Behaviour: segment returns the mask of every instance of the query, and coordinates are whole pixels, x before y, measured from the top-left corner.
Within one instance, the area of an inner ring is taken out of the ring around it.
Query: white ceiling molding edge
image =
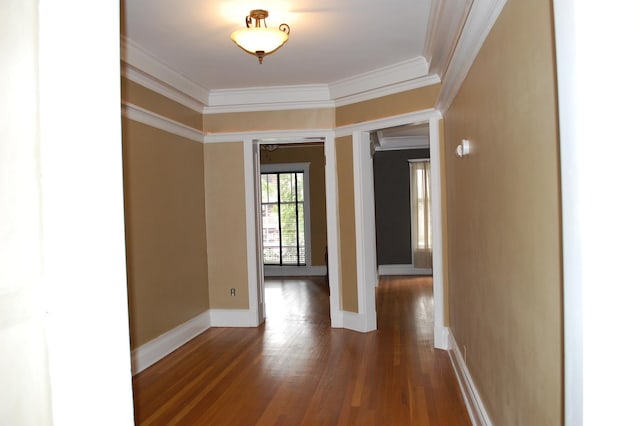
[[[208,90],[200,86],[155,58],[139,46],[126,37],[121,36],[121,60],[133,67],[149,75],[165,85],[175,89],[183,94],[196,100],[206,106],[208,102]],[[147,88],[154,90],[151,86]]]
[[[461,87],[478,53],[505,5],[508,0],[474,0],[459,38],[445,75],[442,80],[442,86],[436,107],[444,113],[450,106]]]
[[[203,132],[145,109],[129,103],[122,103],[121,109],[122,116],[132,120],[167,132],[196,142],[203,143],[205,137]]]
[[[183,105],[201,114],[205,105],[190,97],[183,92],[178,90],[151,76],[139,70],[124,62],[121,62],[121,75],[127,79]]]
[[[365,101],[410,90],[428,86],[440,83],[440,79],[439,76],[433,74],[406,81],[397,83],[365,92],[341,98],[335,101],[335,106],[337,107]]]
[[[428,75],[428,65],[424,57],[419,56],[412,59],[376,69],[337,81],[328,84],[331,98],[335,100],[359,94],[373,90],[424,77]]]
[[[210,91],[208,105],[205,109],[205,113],[237,112],[275,110],[321,108],[333,108],[335,103],[331,100],[328,85],[318,84],[316,85],[301,85],[266,87],[253,87],[237,89],[222,89]]]
[[[425,136],[399,137],[388,137],[378,138],[379,146],[375,146],[375,151],[393,151],[397,150],[420,149],[425,149],[429,148],[428,134],[423,135]]]
[[[375,131],[384,128],[393,127],[416,123],[422,123],[431,119],[441,119],[442,116],[439,110],[432,108],[399,115],[352,124],[338,127],[335,130],[335,137],[352,136],[354,132],[363,131]]]
[[[417,57],[410,60],[374,70],[324,85],[275,86],[271,87],[212,90],[209,97],[209,106],[205,108],[205,112],[213,113],[317,108],[341,106],[439,83],[439,77],[434,75],[427,75],[428,65],[424,57]]]
[[[428,64],[424,57],[419,57],[327,84],[261,87],[209,90],[203,88],[162,63],[124,36],[121,40],[122,73],[125,77],[145,87],[199,112],[210,113],[237,112],[321,108],[328,108],[346,105],[421,87],[439,83],[441,79],[436,75],[428,75]]]
[[[474,0],[432,0],[428,23],[427,25],[428,31],[424,54],[430,64],[429,72],[442,76],[445,75],[455,49],[456,44],[463,29],[470,9]]]
[[[260,131],[238,132],[216,133],[209,133],[204,136],[204,144],[217,143],[221,143],[238,142],[246,140],[258,140],[262,143],[276,142],[281,143],[302,143],[307,141],[314,142],[334,135],[333,129],[304,129],[302,130],[278,130]]]

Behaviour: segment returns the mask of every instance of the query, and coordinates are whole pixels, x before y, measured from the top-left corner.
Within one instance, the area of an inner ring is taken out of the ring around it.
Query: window
[[[430,164],[428,160],[410,160],[411,188],[411,200],[412,206],[411,210],[412,220],[412,242],[413,264],[415,268],[432,268],[432,262],[431,221],[430,206]]]
[[[308,172],[308,164],[299,165],[287,164],[279,165],[266,165],[262,167],[261,178],[261,205],[262,219],[263,261],[264,265],[289,266],[306,266],[308,255],[308,184],[307,180]]]

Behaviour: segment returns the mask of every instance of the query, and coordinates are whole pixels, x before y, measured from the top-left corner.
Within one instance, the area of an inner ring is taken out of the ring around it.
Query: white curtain
[[[422,160],[418,161],[410,161],[411,188],[412,218],[412,242],[413,264],[414,268],[432,268],[431,214],[430,179],[430,164],[428,160]]]

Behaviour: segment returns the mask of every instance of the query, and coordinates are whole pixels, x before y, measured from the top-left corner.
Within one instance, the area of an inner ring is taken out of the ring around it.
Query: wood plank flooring
[[[433,350],[432,295],[431,279],[423,277],[404,278],[382,278],[377,293],[378,331],[364,334],[347,330],[330,329],[328,287],[322,278],[298,280],[268,280],[266,284],[267,322],[258,328],[212,328],[133,378],[136,425],[466,425],[470,424],[446,351]]]

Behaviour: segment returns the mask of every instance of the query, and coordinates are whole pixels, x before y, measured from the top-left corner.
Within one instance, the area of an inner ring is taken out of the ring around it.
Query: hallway
[[[431,279],[422,277],[396,278],[382,278],[377,293],[378,330],[367,334],[330,328],[328,288],[323,278],[287,280],[270,279],[266,281],[267,322],[258,328],[212,328],[133,378],[136,424],[235,425],[411,425],[468,425],[469,421],[447,353],[433,349],[432,298]]]

